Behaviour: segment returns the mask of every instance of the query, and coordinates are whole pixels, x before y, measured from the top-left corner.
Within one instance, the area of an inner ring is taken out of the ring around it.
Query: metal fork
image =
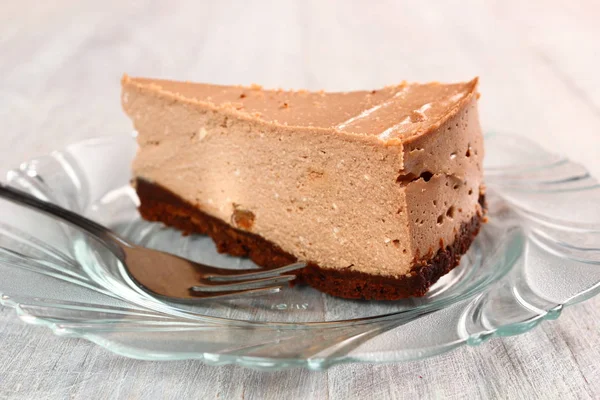
[[[100,242],[120,260],[131,278],[139,287],[155,296],[172,301],[190,303],[208,299],[275,293],[280,291],[283,284],[295,279],[295,275],[287,273],[306,267],[305,263],[299,262],[278,268],[265,270],[248,269],[244,270],[235,270],[219,268],[203,265],[172,254],[135,245],[126,240],[107,228],[78,214],[14,188],[0,182],[0,197],[57,218],[85,231]]]

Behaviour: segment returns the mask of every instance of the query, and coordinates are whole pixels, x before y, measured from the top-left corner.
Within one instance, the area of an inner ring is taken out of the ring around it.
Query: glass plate
[[[600,274],[600,187],[582,166],[550,153],[520,137],[493,134],[486,137],[486,182],[488,186],[489,220],[459,266],[433,286],[425,297],[393,302],[371,302],[344,300],[328,296],[307,287],[286,288],[280,293],[258,297],[206,302],[193,306],[155,300],[132,283],[115,257],[83,232],[16,205],[0,201],[0,303],[13,308],[24,321],[49,327],[57,335],[85,338],[116,353],[130,357],[152,360],[198,359],[213,365],[234,363],[253,368],[276,369],[297,366],[320,370],[341,362],[391,362],[425,358],[466,344],[475,345],[494,335],[516,335],[527,331],[543,320],[557,318],[563,306],[584,300],[599,292]],[[202,236],[183,237],[176,231],[140,219],[136,211],[137,197],[129,185],[130,164],[137,147],[129,135],[85,141],[24,164],[6,174],[9,184],[85,215],[113,229],[135,243],[170,251],[201,262],[229,268],[246,268],[254,266],[249,260],[218,255],[211,240]]]

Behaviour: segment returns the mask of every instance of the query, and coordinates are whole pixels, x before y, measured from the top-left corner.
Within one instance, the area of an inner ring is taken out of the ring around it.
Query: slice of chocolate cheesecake
[[[210,234],[221,252],[249,257],[260,266],[276,267],[301,259],[309,263],[299,279],[322,291],[340,297],[386,300],[423,295],[436,280],[456,266],[478,232],[483,214],[483,193],[482,170],[483,144],[477,109],[477,79],[464,83],[399,84],[378,90],[335,93],[299,91],[265,90],[259,87],[223,86],[141,78],[122,77],[122,104],[138,132],[139,150],[133,165],[134,182],[140,201],[140,213],[146,220],[159,221],[188,233]]]

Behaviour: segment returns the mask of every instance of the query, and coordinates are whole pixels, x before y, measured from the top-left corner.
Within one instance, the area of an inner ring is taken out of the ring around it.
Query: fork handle
[[[12,202],[43,213],[59,219],[84,230],[98,239],[117,255],[123,254],[122,246],[132,247],[129,243],[107,228],[95,222],[76,213],[44,200],[39,199],[21,190],[9,186],[4,183],[0,182],[0,197]]]

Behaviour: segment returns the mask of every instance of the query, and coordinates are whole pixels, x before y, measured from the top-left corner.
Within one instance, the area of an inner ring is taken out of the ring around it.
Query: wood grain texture
[[[584,163],[596,176],[600,176],[600,40],[600,5],[591,1],[459,1],[399,2],[323,1],[289,2],[182,1],[175,3],[148,0],[88,2],[65,0],[46,2],[25,0],[0,2],[0,168],[6,168],[83,138],[129,132],[132,126],[120,110],[119,83],[121,73],[225,83],[260,83],[264,86],[338,90],[376,87],[404,80],[457,80],[481,76],[481,117],[484,128],[527,135],[547,147]],[[0,309],[0,399],[129,398],[315,399],[360,398],[550,398],[573,399],[600,398],[600,297],[565,310],[559,320],[545,323],[523,336],[494,339],[476,348],[464,348],[426,361],[383,365],[342,365],[320,373],[299,370],[265,373],[234,367],[207,367],[198,362],[144,362],[121,358],[85,341],[55,337],[48,330],[24,324],[8,309]]]

